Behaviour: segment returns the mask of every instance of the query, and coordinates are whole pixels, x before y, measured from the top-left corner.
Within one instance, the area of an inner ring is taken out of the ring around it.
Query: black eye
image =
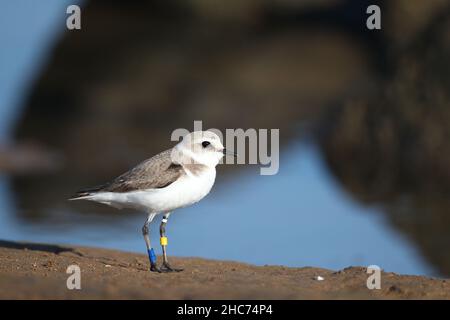
[[[203,148],[205,148],[210,145],[210,142],[208,141],[203,141],[202,144]]]

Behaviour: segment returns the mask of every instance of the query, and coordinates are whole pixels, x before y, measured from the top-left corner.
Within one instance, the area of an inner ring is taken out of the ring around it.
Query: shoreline
[[[176,267],[185,268],[181,273],[154,273],[148,271],[148,260],[146,255],[107,249],[7,241],[0,241],[0,299],[450,299],[450,280],[411,275],[400,275],[395,273],[382,271],[380,281],[381,289],[367,289],[367,280],[370,275],[365,267],[349,267],[337,271],[313,267],[256,266],[238,262],[214,260],[198,258],[183,258],[171,257],[171,263]],[[66,281],[72,274],[66,271],[70,265],[79,265],[81,289],[68,290]]]

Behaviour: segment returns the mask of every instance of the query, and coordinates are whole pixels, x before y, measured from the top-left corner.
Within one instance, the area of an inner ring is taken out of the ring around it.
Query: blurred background
[[[450,2],[446,0],[391,0],[387,1],[307,0],[218,1],[214,0],[141,1],[9,0],[0,3],[0,239],[98,246],[144,253],[145,247],[140,231],[147,214],[113,209],[99,204],[66,201],[78,189],[106,182],[137,163],[173,145],[169,137],[175,128],[193,129],[193,120],[202,120],[204,128],[280,128],[280,171],[275,176],[260,176],[258,165],[224,165],[218,168],[218,178],[212,193],[197,205],[177,211],[168,224],[169,254],[241,261],[261,265],[313,266],[336,269],[354,265],[376,264],[388,271],[450,277]],[[376,2],[382,9],[382,30],[369,31],[366,27],[366,7]],[[71,4],[81,5],[81,31],[69,31],[66,27],[66,7]],[[157,223],[153,225],[152,239],[157,242]]]

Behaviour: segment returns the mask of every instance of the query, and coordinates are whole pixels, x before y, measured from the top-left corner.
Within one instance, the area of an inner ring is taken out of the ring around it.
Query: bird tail
[[[92,187],[94,188],[84,189],[80,190],[73,195],[73,196],[68,199],[69,201],[80,200],[89,199],[103,188],[103,184],[102,186]]]

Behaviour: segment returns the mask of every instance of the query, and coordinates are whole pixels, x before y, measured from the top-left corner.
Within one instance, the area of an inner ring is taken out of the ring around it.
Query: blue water
[[[367,265],[375,264],[389,271],[412,274],[434,274],[433,269],[427,265],[409,242],[390,229],[383,217],[381,209],[361,206],[344,193],[328,173],[314,144],[302,143],[290,146],[289,151],[282,153],[279,174],[272,176],[260,176],[256,167],[244,171],[239,177],[219,182],[208,197],[196,205],[176,211],[170,218],[167,230],[170,241],[170,253],[179,256],[190,256],[241,261],[260,265],[273,264],[292,266],[317,266],[334,269],[338,269],[353,265]],[[6,209],[1,211],[0,237],[8,239],[77,244],[113,248],[144,253],[145,245],[140,230],[146,215],[134,215],[124,216],[119,210],[116,217],[91,218],[87,217],[73,225],[67,224],[42,225],[36,224],[27,225],[15,220],[14,207],[8,200],[7,181],[3,178],[0,193],[5,198],[0,201]],[[158,222],[152,225],[152,242],[158,244]],[[67,220],[75,219],[76,213],[66,215]]]
[[[0,5],[0,143],[7,143],[14,124],[20,114],[20,106],[39,70],[44,66],[49,53],[57,39],[64,31],[67,5],[71,3],[76,4],[81,1],[61,0],[47,0],[43,1],[29,0],[15,0],[13,1],[2,1]]]
[[[314,144],[305,141],[292,144],[284,149],[281,155],[279,173],[274,176],[259,176],[257,167],[238,168],[239,174],[232,173],[225,178],[219,173],[218,182],[209,196],[195,206],[179,210],[171,216],[167,229],[169,237],[169,254],[241,261],[256,264],[276,264],[292,266],[317,266],[334,269],[338,269],[352,265],[368,265],[375,264],[387,270],[402,273],[434,275],[434,270],[421,257],[410,242],[391,229],[385,221],[382,208],[362,206],[343,191],[327,170],[320,153]],[[49,52],[63,28],[59,24],[65,24],[65,8],[70,1],[53,0],[39,1],[2,1],[0,13],[0,143],[8,143],[12,129],[20,113],[20,105],[34,78],[45,63]],[[55,243],[64,243],[112,248],[145,253],[145,247],[140,230],[145,218],[145,214],[125,216],[123,212],[110,209],[117,214],[111,216],[81,215],[69,204],[57,214],[59,221],[46,223],[18,220],[17,215],[20,205],[16,203],[7,176],[0,176],[0,239]],[[157,223],[152,226],[152,241],[157,244]]]

